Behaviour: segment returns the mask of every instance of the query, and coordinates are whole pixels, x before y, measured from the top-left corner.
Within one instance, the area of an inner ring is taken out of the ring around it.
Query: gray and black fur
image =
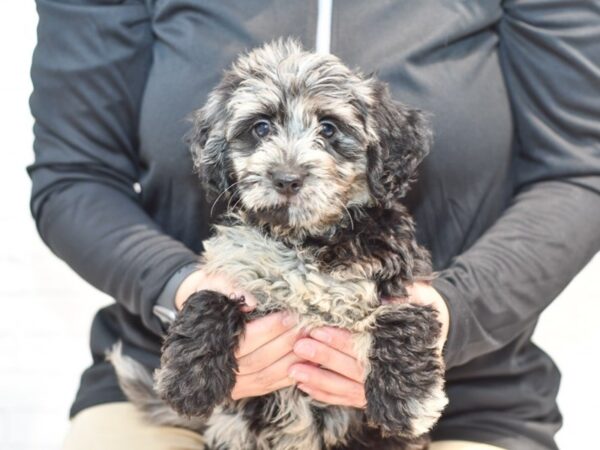
[[[225,211],[213,237],[205,241],[202,265],[206,273],[226,273],[245,291],[254,293],[259,303],[252,315],[241,311],[240,300],[204,290],[189,298],[164,341],[160,370],[155,374],[155,388],[163,404],[150,388],[151,378],[135,371],[136,363],[117,352],[112,357],[125,393],[155,421],[191,428],[203,434],[206,449],[401,449],[426,448],[428,430],[434,425],[447,401],[443,389],[444,366],[437,343],[441,328],[433,308],[406,304],[381,304],[381,297],[405,297],[407,284],[432,278],[428,253],[416,243],[413,221],[401,203],[419,163],[429,150],[431,137],[422,114],[392,100],[385,83],[350,70],[334,56],[304,52],[294,40],[273,42],[238,58],[209,97],[207,104],[194,114],[190,143],[196,166],[215,209]],[[298,313],[302,327],[335,326],[353,331],[356,351],[366,370],[367,407],[363,410],[319,403],[292,387],[265,396],[234,401],[230,398],[237,368],[234,354],[248,319],[282,310]]]

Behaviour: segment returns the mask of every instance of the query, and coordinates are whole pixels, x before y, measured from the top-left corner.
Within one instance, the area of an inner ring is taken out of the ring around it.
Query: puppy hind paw
[[[377,311],[372,347],[369,357],[371,369],[365,383],[367,402],[366,414],[369,421],[380,428],[383,435],[390,436],[396,435],[412,439],[423,435],[429,431],[437,421],[447,403],[447,399],[443,388],[444,364],[437,345],[441,327],[435,310],[430,307],[407,305],[387,305]]]
[[[228,399],[234,386],[237,363],[234,355],[244,328],[246,317],[240,308],[241,299],[232,299],[213,291],[200,291],[189,298],[175,321],[170,327],[162,348],[161,367],[156,374],[156,387],[161,398],[180,414],[187,416],[209,417],[216,406]]]

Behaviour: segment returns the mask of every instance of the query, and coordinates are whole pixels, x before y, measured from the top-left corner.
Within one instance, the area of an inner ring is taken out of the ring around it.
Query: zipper
[[[318,0],[317,26],[316,35],[316,53],[330,53],[331,41],[332,10],[333,0]]]

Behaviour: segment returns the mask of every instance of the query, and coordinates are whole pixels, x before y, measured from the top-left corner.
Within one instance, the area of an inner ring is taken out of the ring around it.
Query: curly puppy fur
[[[160,370],[155,375],[157,392],[166,404],[156,401],[150,378],[133,360],[116,352],[112,355],[124,392],[156,422],[188,427],[203,433],[206,449],[348,449],[369,448],[419,449],[427,446],[427,431],[434,425],[447,401],[443,389],[443,362],[436,342],[441,330],[434,309],[407,304],[381,304],[381,297],[406,296],[405,285],[432,277],[428,253],[416,243],[413,221],[400,201],[405,194],[418,164],[430,148],[431,136],[422,113],[393,101],[385,84],[346,67],[334,56],[304,52],[294,40],[279,40],[240,57],[226,73],[202,109],[193,114],[193,127],[189,139],[194,160],[213,208],[224,212],[214,236],[205,242],[202,263],[206,273],[226,273],[258,298],[258,308],[250,315],[241,312],[240,301],[205,290],[191,297],[171,328],[164,343]],[[354,331],[356,351],[366,370],[365,386],[368,403],[365,410],[320,404],[293,387],[261,397],[233,401],[230,396],[237,368],[234,354],[247,320],[281,309],[299,314],[301,327],[334,326]]]

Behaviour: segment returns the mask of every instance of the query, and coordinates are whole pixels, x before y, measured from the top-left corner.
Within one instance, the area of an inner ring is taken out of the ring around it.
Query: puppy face
[[[386,87],[376,80],[351,71],[334,56],[306,53],[292,40],[271,43],[241,57],[225,75],[221,83],[210,95],[206,106],[194,115],[194,126],[190,136],[193,157],[212,201],[226,201],[229,209],[240,213],[279,234],[300,236],[321,235],[349,220],[350,210],[373,206],[383,207],[402,196],[417,164],[428,150],[430,137],[420,113],[392,102]]]

